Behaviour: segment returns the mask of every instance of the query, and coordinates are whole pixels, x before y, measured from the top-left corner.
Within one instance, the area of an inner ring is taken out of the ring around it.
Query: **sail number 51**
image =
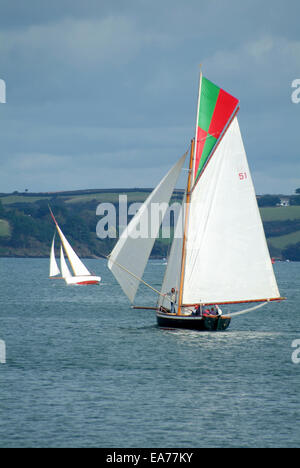
[[[242,180],[248,179],[247,178],[247,173],[245,172],[241,172],[237,175],[239,175],[239,179]]]

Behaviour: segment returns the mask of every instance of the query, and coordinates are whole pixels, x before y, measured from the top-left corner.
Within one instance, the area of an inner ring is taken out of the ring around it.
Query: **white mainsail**
[[[54,277],[60,274],[60,270],[58,266],[56,261],[54,248],[55,238],[55,233],[54,235],[51,248],[50,257],[50,271],[49,275],[50,277]]]
[[[142,278],[144,271],[155,241],[158,235],[162,219],[158,222],[151,224],[151,236],[149,232],[150,226],[149,222],[151,207],[155,204],[160,204],[162,217],[163,217],[167,210],[170,199],[179,176],[186,157],[185,153],[161,181],[142,206],[130,222],[123,232],[119,240],[109,256],[108,266],[121,286],[124,292],[132,303],[133,302],[140,282],[138,278]],[[137,236],[138,227],[148,227],[143,236]],[[128,271],[133,273],[129,275]]]
[[[279,298],[280,296],[273,270],[258,207],[237,118],[235,117],[201,176],[192,193],[190,206],[186,248],[186,259],[184,273],[182,304],[238,302]]]

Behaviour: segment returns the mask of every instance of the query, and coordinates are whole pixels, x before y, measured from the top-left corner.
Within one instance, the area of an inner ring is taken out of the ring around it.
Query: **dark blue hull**
[[[231,317],[219,316],[207,316],[203,317],[187,316],[180,316],[162,313],[163,312],[157,312],[157,322],[158,326],[165,328],[175,328],[188,329],[202,331],[219,331],[226,330],[229,326],[231,321]]]

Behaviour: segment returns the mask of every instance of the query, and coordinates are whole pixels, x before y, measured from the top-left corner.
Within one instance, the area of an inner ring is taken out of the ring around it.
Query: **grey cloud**
[[[242,2],[236,0],[203,2],[172,0],[159,1],[134,0],[109,2],[96,0],[55,0],[51,2],[0,0],[0,77],[7,83],[7,104],[0,105],[1,127],[1,165],[0,190],[24,189],[25,182],[33,191],[96,186],[151,186],[159,179],[158,175],[169,168],[186,149],[195,130],[199,62],[203,62],[203,72],[210,79],[239,98],[241,103],[239,118],[257,192],[286,191],[292,192],[296,181],[292,167],[297,162],[299,145],[298,128],[300,105],[291,104],[291,81],[299,77],[300,43],[298,22],[299,4],[293,0],[287,5],[279,1],[262,3],[257,0]],[[283,154],[286,162],[285,180],[281,178]],[[60,174],[55,174],[55,167],[60,167]]]

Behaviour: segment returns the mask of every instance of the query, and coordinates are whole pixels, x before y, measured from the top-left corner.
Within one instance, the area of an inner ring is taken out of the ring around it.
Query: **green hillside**
[[[134,203],[141,203],[145,201],[152,189],[141,189],[93,190],[69,192],[33,194],[0,194],[0,256],[41,257],[47,257],[55,229],[49,211],[48,205],[49,203],[64,233],[80,256],[85,257],[97,257],[109,254],[117,239],[113,238],[99,239],[96,234],[96,226],[102,217],[96,215],[97,206],[101,203],[111,203],[116,207],[117,217],[119,216],[118,209],[120,195],[126,195],[128,206]],[[156,241],[152,255],[161,257],[167,255],[170,242],[163,239]],[[173,201],[182,199],[182,191],[174,192]]]
[[[295,205],[293,206],[288,206],[266,207],[260,208],[261,215],[263,222],[269,248],[271,255],[275,257],[294,260],[298,259],[300,252],[300,205]]]
[[[260,212],[262,217],[263,222],[293,220],[300,219],[300,204],[299,206],[295,205],[296,206],[288,206],[284,207],[280,206],[272,207],[266,207],[260,208]]]
[[[299,230],[286,235],[275,237],[269,238],[268,243],[269,241],[269,244],[281,250],[286,248],[287,246],[297,244],[300,240],[300,230]]]
[[[49,213],[48,204],[50,204],[65,234],[80,255],[88,257],[99,256],[108,254],[116,242],[116,238],[99,239],[96,234],[96,227],[101,217],[96,215],[97,206],[101,203],[112,203],[116,208],[118,218],[119,195],[126,195],[128,204],[143,202],[152,190],[150,189],[128,189],[92,190],[52,193],[42,193],[34,194],[24,193],[0,194],[0,256],[34,256],[43,257],[49,255],[49,248],[54,232],[54,226]],[[271,256],[284,259],[300,260],[300,205],[283,207],[277,206],[260,208],[262,218]],[[156,241],[152,255],[157,256],[167,256],[171,240],[162,238]],[[172,202],[181,201],[183,192],[179,190],[174,193]]]

